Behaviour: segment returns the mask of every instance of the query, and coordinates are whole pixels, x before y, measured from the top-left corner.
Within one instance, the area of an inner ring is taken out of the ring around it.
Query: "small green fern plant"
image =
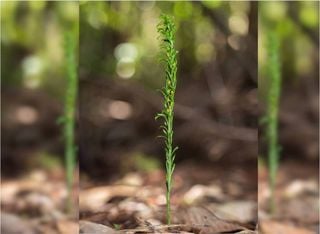
[[[167,223],[170,224],[171,222],[171,206],[170,208],[171,201],[170,201],[172,185],[172,178],[175,166],[175,154],[178,147],[173,147],[173,126],[175,94],[177,82],[177,51],[175,48],[175,25],[172,18],[169,16],[162,14],[160,17],[161,20],[157,27],[157,30],[160,35],[159,37],[161,41],[161,51],[162,51],[160,59],[165,63],[165,84],[161,91],[164,99],[164,103],[163,110],[156,115],[156,119],[161,118],[163,119],[163,123],[160,127],[162,131],[165,142],[166,166],[166,207]]]
[[[70,213],[72,206],[72,195],[73,177],[76,161],[75,131],[76,100],[77,98],[77,89],[78,85],[77,80],[77,69],[75,56],[76,44],[72,33],[66,32],[64,36],[64,44],[65,60],[66,76],[67,80],[66,84],[65,103],[63,120],[64,126],[65,153],[66,177],[68,193],[68,201],[67,208]]]
[[[270,206],[270,210],[273,214],[275,210],[275,188],[276,178],[279,162],[279,154],[280,148],[278,144],[278,121],[279,103],[281,91],[281,73],[280,69],[279,48],[279,40],[274,32],[269,32],[267,40],[267,50],[268,54],[267,61],[267,70],[269,78],[269,86],[267,98],[267,130],[268,152],[269,176],[269,184],[271,191]]]

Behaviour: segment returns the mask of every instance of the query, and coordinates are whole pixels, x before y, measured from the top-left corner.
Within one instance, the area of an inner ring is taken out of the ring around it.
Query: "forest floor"
[[[85,233],[98,233],[99,228],[106,229],[112,227],[119,230],[124,230],[128,233],[255,233],[257,208],[256,167],[248,165],[244,167],[232,165],[225,165],[213,166],[193,162],[178,163],[174,176],[174,187],[172,197],[172,221],[173,225],[166,226],[165,207],[165,176],[162,170],[141,173],[137,172],[130,173],[108,185],[97,185],[93,186],[92,182],[83,183],[80,192],[80,229]],[[94,223],[100,224],[95,231]]]
[[[259,233],[268,234],[280,233],[301,234],[314,234],[319,233],[319,190],[318,169],[317,160],[306,160],[301,161],[295,160],[285,160],[280,165],[275,192],[275,208],[273,216],[268,213],[270,201],[270,190],[268,184],[268,175],[266,167],[263,164],[259,165],[258,201],[259,211]]]
[[[63,168],[59,167],[55,167],[48,170],[38,169],[34,169],[18,178],[8,178],[2,177],[1,186],[1,233],[6,234],[36,234],[40,233],[53,234],[68,234],[79,233],[78,216],[78,209],[74,208],[71,212],[66,212],[67,197],[68,193],[65,183],[65,179]],[[76,178],[74,187],[73,201],[74,205],[78,203],[78,177],[76,173],[75,178]]]
[[[278,176],[278,183],[276,191],[276,212],[272,217],[267,211],[270,193],[267,182],[267,171],[263,164],[259,164],[259,185],[257,189],[257,168],[254,163],[239,165],[223,164],[210,165],[188,161],[178,164],[174,176],[174,188],[172,196],[172,225],[165,225],[165,191],[164,180],[165,176],[163,170],[154,170],[147,172],[128,172],[109,183],[92,181],[84,176],[81,177],[80,192],[74,194],[74,201],[79,204],[79,221],[75,210],[73,215],[66,215],[65,206],[67,192],[65,187],[63,170],[58,168],[50,171],[36,170],[19,179],[3,179],[1,187],[1,206],[2,210],[1,221],[1,232],[6,234],[15,233],[24,233],[28,234],[39,233],[55,233],[64,234],[81,233],[237,233],[247,234],[260,232],[264,234],[275,233],[306,234],[318,233],[319,219],[318,206],[318,169],[310,162],[284,161],[281,165]],[[257,217],[257,196],[259,200],[259,223]],[[77,182],[74,189],[79,188]]]

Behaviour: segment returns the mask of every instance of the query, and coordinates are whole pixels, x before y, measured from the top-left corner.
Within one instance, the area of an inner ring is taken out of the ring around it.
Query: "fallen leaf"
[[[78,223],[66,220],[61,220],[57,222],[57,228],[59,232],[59,234],[78,234],[79,232],[79,225]]]
[[[192,207],[183,211],[178,215],[181,216],[181,223],[185,223],[191,226],[198,226],[201,234],[218,233],[224,233],[230,232],[232,233],[238,231],[246,230],[248,229],[238,223],[232,222],[231,222],[218,218],[213,212],[206,208],[200,207]]]
[[[229,202],[217,205],[213,205],[209,207],[210,210],[214,209],[216,215],[220,218],[226,220],[231,220],[236,221],[242,223],[248,223],[256,220],[257,207],[255,202],[251,201],[233,201]]]
[[[197,184],[199,185],[195,185],[184,195],[184,199],[185,203],[189,204],[193,204],[193,203],[202,199],[205,197],[210,197],[215,198],[219,200],[221,200],[223,196],[221,188],[215,185],[208,186]]]
[[[21,234],[19,233],[28,234],[35,234],[35,232],[29,223],[26,222],[26,221],[15,215],[2,212],[1,217],[1,233],[6,234]]]
[[[122,185],[117,185],[113,186],[107,186],[95,187],[93,188],[80,191],[79,198],[79,206],[81,210],[85,210],[94,211],[96,212],[103,207],[105,203],[111,199],[112,197],[119,196],[129,197],[134,196],[137,191],[138,191],[139,187]]]
[[[87,234],[117,234],[121,233],[109,227],[104,225],[91,222],[87,221],[80,221],[79,224],[80,229],[80,233]]]
[[[288,224],[277,222],[276,221],[264,220],[265,221],[261,221],[259,225],[260,225],[261,233],[264,234],[314,234],[314,232],[310,231],[310,230],[298,227],[293,226]]]

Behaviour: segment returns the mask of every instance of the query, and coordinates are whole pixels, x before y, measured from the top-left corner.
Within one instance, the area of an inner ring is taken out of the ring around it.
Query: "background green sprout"
[[[269,171],[269,182],[271,190],[270,209],[273,213],[275,209],[274,196],[276,177],[279,161],[279,156],[278,133],[278,122],[279,102],[281,90],[281,74],[280,70],[279,47],[279,41],[274,33],[270,32],[267,39],[268,39],[267,45],[268,55],[267,69],[270,81],[269,84],[269,88],[267,100],[267,129],[268,149]]]
[[[65,107],[63,120],[64,124],[65,153],[66,175],[67,184],[68,192],[68,210],[71,211],[72,201],[72,187],[74,182],[73,177],[76,161],[75,133],[75,121],[76,109],[77,89],[78,85],[77,78],[77,69],[75,57],[76,44],[72,33],[65,33],[65,41],[64,45],[65,55],[65,61],[67,82],[65,98]]]

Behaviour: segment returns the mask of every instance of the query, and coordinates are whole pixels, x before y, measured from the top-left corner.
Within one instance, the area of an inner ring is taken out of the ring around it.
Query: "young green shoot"
[[[281,90],[281,73],[280,69],[279,48],[279,41],[274,33],[270,33],[268,36],[267,49],[268,53],[267,62],[267,68],[269,81],[269,85],[267,109],[267,129],[268,151],[269,175],[269,185],[271,190],[270,209],[271,213],[275,213],[275,191],[276,177],[278,168],[279,160],[278,130],[278,122],[279,102]]]
[[[172,18],[164,14],[160,16],[161,20],[157,27],[158,33],[160,34],[161,46],[162,53],[161,54],[161,59],[165,64],[165,82],[164,86],[161,90],[164,100],[163,110],[156,115],[156,119],[161,118],[163,119],[163,123],[160,127],[162,130],[162,136],[165,140],[166,168],[166,206],[167,224],[171,224],[171,206],[170,208],[171,201],[170,201],[172,185],[172,178],[175,166],[175,153],[178,148],[173,146],[173,124],[175,95],[177,80],[176,74],[177,72],[177,52],[175,48],[175,25]]]
[[[68,195],[68,201],[67,208],[70,213],[72,206],[72,197],[73,177],[76,161],[75,135],[74,136],[75,128],[76,100],[77,96],[77,89],[78,85],[77,80],[77,70],[75,56],[75,42],[73,37],[71,33],[66,33],[64,39],[65,63],[67,83],[66,87],[64,117],[63,116],[64,129],[65,151],[66,178],[67,183]]]

